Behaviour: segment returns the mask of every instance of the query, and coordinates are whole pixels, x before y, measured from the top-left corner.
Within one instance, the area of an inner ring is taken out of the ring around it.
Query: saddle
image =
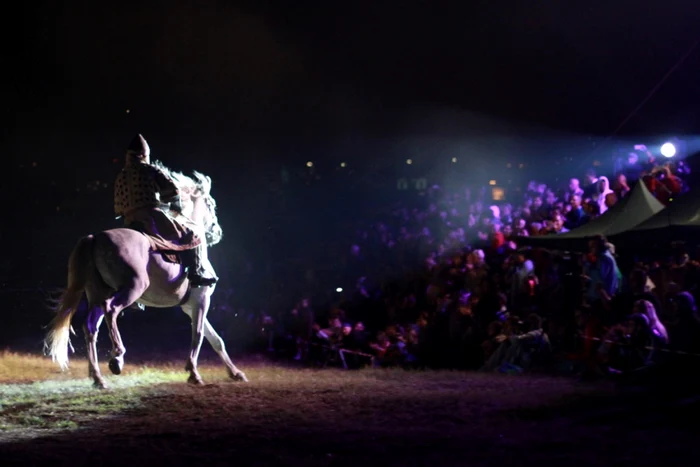
[[[143,232],[141,232],[149,241],[151,245],[151,250],[155,252],[160,254],[165,262],[175,264],[182,264],[181,258],[179,252],[171,249],[167,249],[167,246],[162,244],[163,243],[161,239],[147,234]]]
[[[182,262],[180,256],[178,252],[161,251],[157,251],[155,252],[160,253],[165,262],[166,262],[174,264],[182,264]]]

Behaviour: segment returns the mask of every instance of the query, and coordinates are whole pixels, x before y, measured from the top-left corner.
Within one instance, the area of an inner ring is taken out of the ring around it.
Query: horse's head
[[[182,215],[190,221],[201,228],[205,233],[207,245],[212,246],[220,242],[223,235],[216,213],[216,202],[211,195],[211,178],[199,172],[194,171],[192,177],[185,176],[184,174],[172,171],[166,168],[163,164],[158,161],[154,161],[154,165],[166,173],[174,181],[178,188],[182,207]]]

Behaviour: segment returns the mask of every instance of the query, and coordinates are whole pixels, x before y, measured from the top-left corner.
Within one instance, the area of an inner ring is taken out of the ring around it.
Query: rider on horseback
[[[196,287],[214,285],[217,281],[217,277],[206,277],[201,258],[202,249],[206,245],[205,239],[201,238],[190,229],[165,213],[159,206],[163,204],[170,204],[170,210],[178,214],[182,214],[182,207],[178,189],[173,180],[156,167],[150,164],[150,148],[140,133],[132,141],[127,150],[125,166],[117,177],[115,184],[115,214],[124,218],[126,226],[146,233],[156,239],[159,250],[181,252],[181,259],[188,272],[188,277],[192,286]]]

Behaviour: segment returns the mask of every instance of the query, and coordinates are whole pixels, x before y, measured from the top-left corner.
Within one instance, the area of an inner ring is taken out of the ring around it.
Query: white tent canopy
[[[613,241],[622,245],[650,248],[654,247],[667,248],[672,241],[689,241],[700,242],[700,194],[691,192],[677,198],[666,208],[630,229],[615,236]]]
[[[662,229],[669,227],[689,227],[693,228],[700,227],[700,196],[696,193],[689,193],[675,199],[666,209],[650,217],[630,230],[634,232],[639,231]]]

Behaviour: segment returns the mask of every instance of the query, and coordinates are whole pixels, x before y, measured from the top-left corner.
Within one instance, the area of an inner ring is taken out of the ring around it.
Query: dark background
[[[622,145],[640,142],[659,144],[671,136],[684,137],[693,153],[700,128],[699,51],[692,48],[700,36],[700,11],[690,1],[540,1],[422,2],[273,2],[171,1],[100,3],[83,1],[34,3],[6,13],[6,109],[11,124],[3,128],[4,176],[2,195],[8,210],[3,221],[2,293],[19,324],[45,322],[40,291],[64,284],[66,258],[80,235],[119,225],[112,215],[112,183],[123,163],[123,151],[135,133],[142,132],[152,147],[152,156],[179,170],[197,169],[212,176],[225,240],[211,254],[224,283],[242,303],[274,291],[293,299],[298,290],[284,284],[308,268],[334,268],[336,239],[344,239],[358,219],[365,219],[405,194],[396,192],[397,177],[427,177],[431,183],[456,183],[502,177],[511,163],[507,178],[521,183],[528,177],[569,177],[580,173],[596,159],[608,160]],[[304,165],[309,159],[316,164],[311,172]]]

